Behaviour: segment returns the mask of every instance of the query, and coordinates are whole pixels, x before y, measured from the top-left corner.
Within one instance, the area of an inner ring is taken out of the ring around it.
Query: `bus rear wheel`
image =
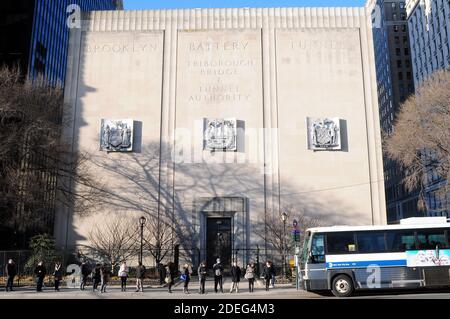
[[[354,287],[352,279],[349,276],[345,275],[338,275],[333,279],[332,288],[332,293],[337,297],[348,297],[352,295],[354,290]]]

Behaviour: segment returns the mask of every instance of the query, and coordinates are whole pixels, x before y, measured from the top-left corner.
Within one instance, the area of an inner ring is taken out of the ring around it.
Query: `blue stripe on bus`
[[[346,268],[365,267],[372,266],[370,265],[377,266],[407,266],[407,261],[405,260],[376,260],[374,261],[361,261],[339,262],[327,262],[327,268]]]

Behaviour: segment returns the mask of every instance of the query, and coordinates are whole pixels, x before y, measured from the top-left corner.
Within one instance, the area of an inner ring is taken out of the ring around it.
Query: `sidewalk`
[[[297,291],[294,285],[290,284],[278,284],[267,292],[260,281],[259,285],[255,283],[255,288],[253,293],[248,293],[248,284],[247,280],[241,281],[238,295],[234,292],[230,294],[231,281],[228,277],[224,282],[224,293],[214,293],[214,280],[208,280],[205,286],[206,294],[201,296],[198,292],[199,288],[199,284],[197,280],[191,281],[189,288],[190,294],[183,294],[183,288],[184,282],[177,282],[172,289],[173,293],[168,293],[167,287],[155,286],[144,286],[144,292],[135,292],[135,286],[128,286],[126,292],[121,292],[120,286],[107,286],[107,293],[93,292],[91,285],[87,286],[85,292],[78,289],[72,289],[63,287],[60,292],[55,292],[51,287],[45,288],[43,292],[39,293],[35,292],[35,287],[17,288],[15,292],[0,292],[0,299],[102,299],[237,299],[241,298],[246,299],[293,299],[318,298],[319,296],[302,291]]]

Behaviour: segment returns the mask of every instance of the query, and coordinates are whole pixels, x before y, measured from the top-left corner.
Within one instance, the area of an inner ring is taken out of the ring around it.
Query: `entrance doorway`
[[[207,264],[209,269],[216,263],[216,259],[219,258],[226,271],[230,271],[229,270],[231,266],[232,248],[232,218],[207,218],[207,239],[206,243],[207,259]]]

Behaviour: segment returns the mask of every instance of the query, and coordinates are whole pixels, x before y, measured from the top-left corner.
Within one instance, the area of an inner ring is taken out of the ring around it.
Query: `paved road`
[[[85,291],[64,288],[59,292],[55,292],[50,288],[45,289],[40,293],[35,292],[32,288],[22,288],[12,293],[0,292],[0,299],[196,299],[200,298],[213,299],[234,299],[238,298],[247,299],[312,299],[335,298],[331,296],[323,296],[303,291],[298,291],[291,285],[277,285],[277,287],[267,292],[261,287],[255,287],[255,292],[251,294],[245,289],[241,289],[239,294],[230,294],[229,290],[222,294],[216,294],[213,290],[213,282],[208,282],[206,295],[197,294],[198,284],[194,282],[191,285],[191,294],[187,295],[183,293],[182,285],[178,285],[173,289],[173,293],[169,294],[165,288],[147,288],[144,293],[134,292],[134,287],[129,287],[127,292],[124,293],[120,291],[120,287],[108,287],[107,292],[103,294],[96,292],[92,292],[89,288]],[[371,292],[355,295],[353,299],[440,299],[450,299],[450,289],[444,290],[404,292],[397,291],[393,292]],[[245,282],[241,282],[241,287],[246,288]],[[229,283],[225,283],[224,287],[229,289]]]

